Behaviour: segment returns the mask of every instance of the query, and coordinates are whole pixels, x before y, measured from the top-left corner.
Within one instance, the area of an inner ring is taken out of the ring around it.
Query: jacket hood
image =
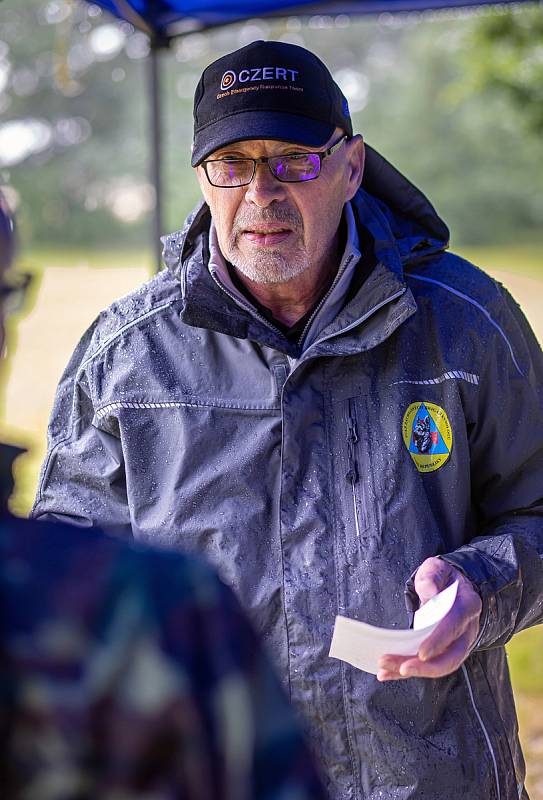
[[[414,256],[418,258],[447,248],[449,243],[449,229],[424,194],[371,146],[366,145],[366,161],[362,185],[353,202],[359,217],[376,241],[376,252],[395,246],[404,262]],[[164,264],[177,274],[182,263],[192,251],[199,236],[209,228],[210,215],[208,206],[202,200],[188,216],[182,229],[172,234],[162,237]]]
[[[370,146],[366,144],[366,162],[360,195],[365,193],[371,197],[374,204],[383,216],[400,252],[403,260],[408,260],[412,252],[418,257],[423,253],[446,249],[449,244],[450,233],[446,224],[439,216],[427,197],[380,154]]]

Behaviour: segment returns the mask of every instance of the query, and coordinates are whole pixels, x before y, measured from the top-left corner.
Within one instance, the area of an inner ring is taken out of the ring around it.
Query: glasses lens
[[[269,164],[273,174],[278,180],[286,182],[300,182],[314,179],[319,176],[321,162],[318,155],[313,153],[290,155],[275,157],[269,160]]]
[[[211,183],[216,186],[223,187],[234,187],[243,185],[249,183],[252,177],[253,169],[253,161],[249,159],[238,159],[236,160],[222,160],[210,161],[205,164],[208,177]]]

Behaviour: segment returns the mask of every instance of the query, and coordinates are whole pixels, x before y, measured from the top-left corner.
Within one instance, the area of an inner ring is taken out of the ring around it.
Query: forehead
[[[238,154],[250,156],[256,156],[278,154],[289,152],[296,150],[314,150],[319,148],[315,146],[312,147],[296,142],[266,139],[244,140],[228,144],[221,147],[214,151],[208,158],[217,158],[224,154]]]

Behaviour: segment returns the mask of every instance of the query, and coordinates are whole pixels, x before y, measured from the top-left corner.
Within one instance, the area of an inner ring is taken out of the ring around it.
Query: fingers
[[[436,658],[444,652],[470,628],[473,636],[468,646],[474,642],[478,632],[478,622],[482,604],[479,596],[474,590],[469,582],[462,576],[455,601],[453,607],[432,633],[421,644],[418,653],[419,660],[426,661]]]
[[[457,670],[468,655],[471,644],[471,631],[466,631],[463,635],[456,639],[446,651],[430,661],[423,661],[417,657],[409,657],[388,655],[381,658],[379,664],[379,671],[376,677],[380,682],[405,679],[412,677],[437,678],[445,676]]]
[[[425,560],[421,565],[417,571],[414,580],[414,587],[422,605],[435,595],[447,587],[452,581],[453,568],[446,562],[436,557],[432,557]]]
[[[443,653],[428,661],[421,661],[416,664],[403,664],[400,668],[400,674],[404,677],[421,677],[436,678],[445,676],[457,670],[468,655],[472,641],[469,629],[451,644]]]
[[[400,671],[402,664],[419,660],[415,657],[410,657],[390,654],[384,656],[379,659],[379,669],[377,675],[377,679],[381,682],[392,680],[398,680],[407,678],[408,676],[402,675]]]
[[[468,579],[452,566],[437,558],[428,558],[421,566],[415,576],[415,588],[422,604],[455,580],[459,580],[458,591],[453,607],[430,635],[422,643],[416,656],[387,655],[380,659],[377,678],[381,681],[405,679],[411,677],[437,678],[454,672],[465,660],[478,634],[482,604],[479,596]]]

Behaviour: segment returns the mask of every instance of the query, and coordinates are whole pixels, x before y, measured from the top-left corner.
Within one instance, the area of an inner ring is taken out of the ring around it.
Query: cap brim
[[[196,133],[191,160],[191,164],[194,168],[215,151],[220,148],[238,141],[267,139],[290,142],[306,146],[320,147],[327,143],[336,128],[334,124],[286,113],[266,111],[247,111],[222,118],[216,122],[212,123]]]

